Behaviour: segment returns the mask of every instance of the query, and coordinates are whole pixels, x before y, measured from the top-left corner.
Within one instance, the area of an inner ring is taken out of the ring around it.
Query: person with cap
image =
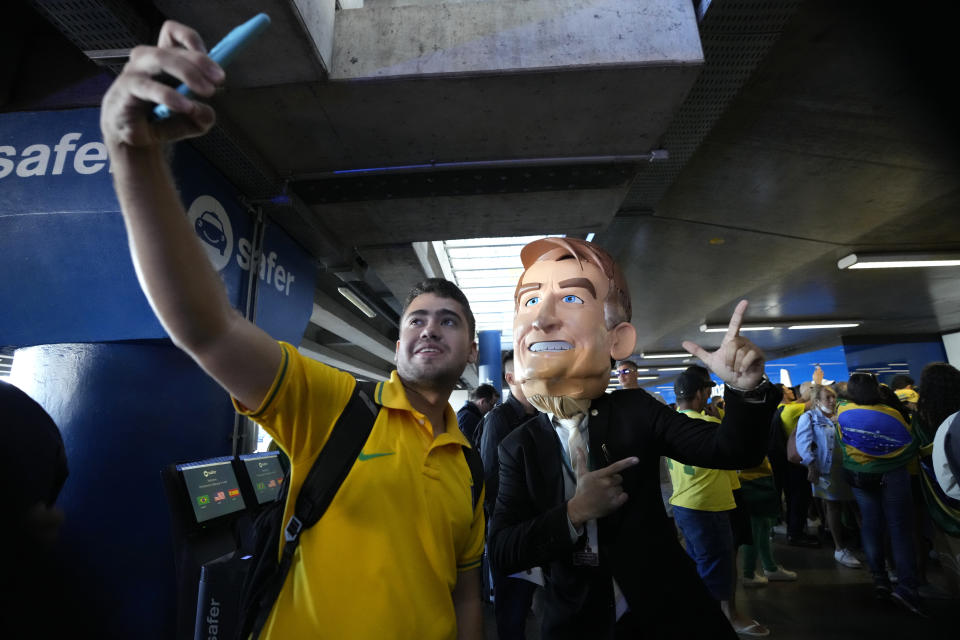
[[[674,513],[674,518],[686,542],[686,551],[695,562],[698,573],[711,594],[719,603],[734,630],[739,634],[751,637],[769,636],[769,629],[739,612],[735,602],[736,579],[735,560],[738,542],[753,542],[735,540],[735,529],[741,538],[744,530],[749,531],[749,522],[743,528],[736,516],[738,506],[733,492],[740,488],[737,472],[730,470],[714,469],[684,464],[668,458],[668,465],[674,490],[670,500]],[[694,365],[682,372],[674,384],[678,412],[693,418],[720,425],[720,420],[703,412],[715,385],[706,368]]]
[[[764,377],[764,352],[738,333],[748,302],[737,304],[727,332],[716,352],[687,341],[682,346],[705,363],[726,385],[726,418],[719,426],[672,411],[642,389],[607,391],[612,361],[628,359],[636,346],[636,330],[631,323],[631,301],[623,274],[611,256],[599,246],[576,238],[549,237],[534,241],[521,250],[522,273],[515,292],[514,340],[517,375],[527,399],[544,413],[514,430],[500,445],[500,488],[487,542],[494,568],[510,573],[542,565],[545,578],[540,637],[546,640],[594,638],[736,638],[733,628],[703,584],[666,517],[659,494],[657,467],[662,454],[683,464],[732,469],[759,463],[764,456],[765,437],[780,395]]]
[[[914,385],[914,379],[908,375],[904,374],[897,374],[891,381],[890,385],[898,398],[908,411],[913,414],[917,411],[919,399],[919,395]]]

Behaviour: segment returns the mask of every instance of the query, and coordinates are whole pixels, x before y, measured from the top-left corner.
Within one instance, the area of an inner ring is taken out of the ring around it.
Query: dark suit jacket
[[[512,430],[524,422],[534,417],[538,412],[530,415],[526,415],[524,406],[511,394],[505,402],[493,408],[486,414],[478,427],[480,442],[479,449],[484,468],[485,490],[485,498],[484,505],[488,520],[492,514],[498,490],[499,474],[499,468],[498,449],[501,442]]]
[[[542,629],[543,639],[612,637],[615,620],[611,579],[613,575],[627,600],[633,620],[645,629],[643,637],[698,638],[737,637],[700,580],[694,565],[679,544],[663,508],[659,482],[659,456],[664,455],[684,463],[702,467],[737,469],[758,465],[765,455],[768,427],[780,395],[772,388],[762,403],[747,403],[738,392],[726,392],[726,413],[722,425],[690,418],[665,406],[643,390],[621,390],[592,401],[588,425],[591,469],[626,457],[638,456],[640,463],[621,474],[629,501],[614,513],[598,521],[600,567],[574,567],[571,556],[584,539],[571,543],[566,512],[560,442],[546,414],[514,430],[500,446],[500,485],[488,543],[493,568],[507,574],[542,565],[547,583]],[[603,460],[602,444],[606,445],[611,461]]]
[[[468,400],[456,413],[458,425],[461,431],[474,448],[478,443],[476,436],[477,427],[484,416],[478,407],[472,402]]]

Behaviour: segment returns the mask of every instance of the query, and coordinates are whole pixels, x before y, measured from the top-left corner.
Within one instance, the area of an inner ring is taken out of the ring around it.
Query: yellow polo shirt
[[[382,407],[367,443],[320,522],[303,533],[286,581],[260,637],[277,640],[312,637],[333,638],[404,638],[455,639],[456,619],[451,595],[460,572],[479,567],[484,543],[483,499],[472,509],[471,474],[460,446],[468,444],[457,425],[454,409],[448,406],[444,415],[446,431],[435,438],[430,423],[410,405],[396,370],[388,381],[377,385],[374,398]],[[300,355],[292,345],[281,343],[283,354],[280,369],[261,407],[247,412],[235,401],[236,409],[262,425],[291,459],[291,478],[284,522],[292,515],[295,501],[304,480],[356,385],[353,376]]]
[[[666,458],[673,486],[673,493],[669,501],[671,505],[697,510],[714,512],[736,509],[736,504],[731,490],[740,488],[740,483],[736,471],[712,469],[683,464],[671,459]],[[711,416],[691,410],[678,411],[693,418],[715,423],[722,422]]]

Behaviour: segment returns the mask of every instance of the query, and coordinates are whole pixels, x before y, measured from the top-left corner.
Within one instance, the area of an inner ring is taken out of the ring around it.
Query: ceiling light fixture
[[[372,318],[376,317],[376,313],[365,303],[349,289],[346,287],[338,287],[338,292],[358,309],[368,317]]]
[[[960,266],[960,255],[956,252],[911,252],[907,253],[866,253],[862,254],[852,253],[840,259],[837,264],[839,269],[863,269]]]
[[[658,372],[684,371],[689,367],[668,367],[666,368],[658,368]]]
[[[801,323],[789,325],[787,328],[791,330],[829,329],[832,328],[848,328],[860,326],[861,322],[857,321],[847,321],[845,322],[840,321],[836,322],[827,322]]]
[[[844,328],[861,326],[862,322],[857,320],[842,320],[838,321],[826,320],[812,320],[808,321],[780,321],[741,325],[740,332],[751,331],[767,331],[779,328],[794,329],[811,329]],[[700,331],[706,333],[714,332],[718,333],[727,331],[729,325],[718,325],[704,324],[700,326]]]
[[[774,330],[776,327],[770,324],[742,324],[739,331],[765,331]],[[700,331],[705,333],[718,332],[726,332],[730,325],[712,325],[704,324],[700,326]]]
[[[649,353],[645,352],[640,355],[641,359],[655,359],[678,358],[686,358],[691,357],[691,354],[684,352],[657,352]]]

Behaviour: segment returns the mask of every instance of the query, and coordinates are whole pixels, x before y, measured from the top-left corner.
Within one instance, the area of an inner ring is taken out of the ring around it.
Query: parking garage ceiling
[[[672,64],[447,75],[429,68],[422,76],[353,77],[343,58],[356,36],[319,50],[307,0],[262,2],[61,2],[38,0],[15,16],[30,29],[3,45],[18,58],[17,72],[7,72],[0,110],[42,109],[51,94],[73,86],[72,106],[96,104],[109,76],[122,62],[124,49],[151,38],[165,16],[192,23],[211,41],[266,5],[274,21],[268,43],[275,53],[237,66],[229,89],[216,98],[221,125],[196,146],[254,200],[289,195],[285,205],[267,205],[266,212],[318,259],[318,298],[343,319],[316,316],[306,335],[314,352],[372,377],[390,369],[384,350],[396,338],[394,323],[404,288],[437,268],[437,256],[424,249],[436,240],[552,233],[585,236],[592,232],[624,265],[633,294],[639,352],[676,350],[684,338],[715,345],[722,334],[700,334],[700,324],[725,322],[739,298],[752,300],[747,320],[860,318],[855,329],[757,332],[750,336],[774,357],[839,344],[843,335],[937,334],[960,330],[960,268],[840,271],[836,260],[856,251],[960,251],[960,168],[956,121],[947,98],[951,76],[941,66],[953,59],[951,21],[938,2],[919,2],[890,11],[876,2],[696,1],[701,59]],[[363,7],[337,10],[341,33],[364,29],[373,12],[436,8],[436,2],[368,2]],[[344,282],[383,312],[371,321],[337,295]],[[337,170],[416,165],[418,169],[343,178]],[[568,0],[556,6],[609,6],[614,0]],[[343,324],[355,327],[352,336],[330,331]],[[469,10],[464,1],[447,5],[450,12]],[[680,44],[670,60],[687,54]]]

